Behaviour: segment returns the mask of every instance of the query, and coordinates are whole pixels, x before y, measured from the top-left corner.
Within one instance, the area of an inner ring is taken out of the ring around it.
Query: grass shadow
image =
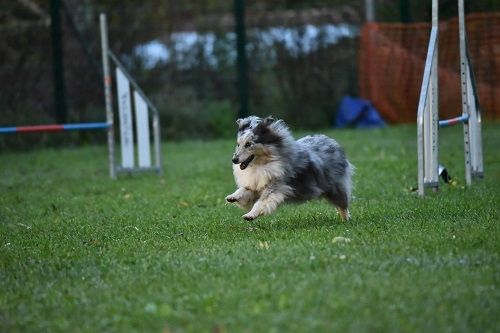
[[[304,229],[315,230],[329,228],[335,228],[354,225],[352,220],[346,221],[342,221],[340,217],[333,209],[331,213],[318,213],[314,214],[308,213],[295,214],[292,216],[289,214],[278,214],[277,216],[265,217],[250,223],[249,227],[266,232],[287,232],[297,230],[306,230]]]

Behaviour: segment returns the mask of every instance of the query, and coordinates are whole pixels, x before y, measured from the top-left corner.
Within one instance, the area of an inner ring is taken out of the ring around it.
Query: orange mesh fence
[[[388,123],[408,123],[415,122],[431,27],[430,23],[403,24],[369,23],[363,27],[361,35],[360,58],[360,93],[362,97],[371,100]],[[469,49],[477,86],[480,105],[483,112],[483,119],[500,119],[500,13],[474,13],[466,16],[466,27]],[[460,69],[458,31],[458,18],[440,22],[439,29],[439,119],[447,119],[461,115]]]

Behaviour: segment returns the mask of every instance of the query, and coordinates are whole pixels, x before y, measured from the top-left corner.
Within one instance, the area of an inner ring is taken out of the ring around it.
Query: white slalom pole
[[[465,23],[464,0],[458,0],[458,25],[459,39],[462,116],[440,121],[438,115],[438,4],[438,0],[432,0],[432,25],[431,36],[424,71],[424,76],[421,89],[417,119],[418,170],[418,194],[421,196],[425,195],[425,187],[431,187],[437,189],[439,185],[438,142],[438,126],[447,126],[461,122],[463,126],[464,153],[465,165],[465,178],[467,186],[471,185],[473,178],[483,178],[483,159],[481,125],[481,117],[473,71],[468,49]]]
[[[427,146],[428,148],[427,158],[428,156],[428,186],[434,188],[432,189],[437,190],[439,186],[439,175],[438,171],[439,167],[438,163],[439,155],[438,128],[439,116],[438,117],[439,101],[438,95],[439,87],[438,76],[439,66],[438,62],[439,38],[438,0],[433,0],[432,15],[432,26],[436,32],[436,41],[434,51],[432,58],[432,65],[429,89],[429,106],[428,119],[429,123],[427,139],[428,138]]]
[[[432,187],[436,190],[439,186],[438,173],[438,62],[438,11],[437,0],[433,0],[432,5],[432,27],[430,36],[423,77],[417,114],[417,136],[418,158],[418,193],[421,197],[425,195],[425,187]]]
[[[468,77],[468,64],[466,50],[465,21],[464,12],[464,4],[463,0],[458,0],[459,33],[460,64],[461,74],[462,111],[462,115],[469,118],[470,114],[469,105],[469,99],[466,97],[469,92],[467,75]],[[467,121],[463,123],[464,150],[465,160],[465,177],[467,185],[471,185],[472,179],[470,143],[469,122]]]

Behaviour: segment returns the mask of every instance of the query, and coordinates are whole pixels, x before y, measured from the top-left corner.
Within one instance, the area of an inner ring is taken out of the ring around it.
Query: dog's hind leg
[[[350,214],[348,209],[347,208],[343,209],[344,208],[337,207],[337,209],[342,219],[342,220],[346,221],[350,218]]]
[[[344,221],[348,220],[350,216],[348,208],[349,202],[349,198],[347,192],[340,186],[335,186],[332,190],[326,193],[325,196],[330,203],[334,205],[337,209],[341,217]]]

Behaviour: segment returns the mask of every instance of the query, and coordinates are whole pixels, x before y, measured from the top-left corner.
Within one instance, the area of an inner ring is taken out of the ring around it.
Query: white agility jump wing
[[[150,137],[149,125],[148,110],[147,104],[138,92],[134,91],[135,112],[136,124],[137,141],[138,149],[138,161],[139,167],[151,167]]]
[[[121,143],[122,165],[123,168],[134,168],[134,145],[132,123],[131,101],[130,90],[130,85],[128,79],[117,66],[116,71],[117,85],[120,127],[120,139]]]

